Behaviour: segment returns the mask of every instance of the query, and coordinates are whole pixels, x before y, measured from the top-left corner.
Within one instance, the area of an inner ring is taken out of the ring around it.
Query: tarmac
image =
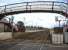
[[[57,45],[53,44],[41,43],[35,43],[30,40],[25,40],[19,39],[15,41],[6,42],[8,41],[4,42],[6,41],[2,42],[0,42],[0,50],[68,50],[68,45],[67,44],[63,44]]]

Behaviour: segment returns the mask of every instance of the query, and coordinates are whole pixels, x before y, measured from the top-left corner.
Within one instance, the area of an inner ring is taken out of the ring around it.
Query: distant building
[[[5,19],[1,19],[3,20],[0,20],[0,32],[12,32],[12,28],[13,28],[13,32],[25,32],[25,28],[24,23],[22,25],[20,21],[18,24],[14,24],[13,22],[13,24]]]
[[[17,32],[15,31],[17,31],[17,27],[15,25],[11,26],[13,25],[10,23],[8,23],[10,22],[5,19],[1,19],[3,20],[0,20],[0,32],[11,32],[12,30],[12,28],[13,26],[13,31]]]
[[[6,23],[2,21],[0,21],[0,32],[5,32],[3,31],[7,32],[8,30],[8,33],[11,29],[11,25],[8,23]]]

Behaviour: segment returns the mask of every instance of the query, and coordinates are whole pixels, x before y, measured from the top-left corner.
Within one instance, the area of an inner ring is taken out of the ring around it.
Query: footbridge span
[[[39,12],[44,12],[57,13],[64,15],[66,17],[68,17],[68,3],[61,2],[51,1],[35,1],[31,2],[24,2],[11,4],[6,5],[2,6],[0,6],[0,19],[1,19],[6,16],[9,15],[11,15],[21,13],[26,13]]]

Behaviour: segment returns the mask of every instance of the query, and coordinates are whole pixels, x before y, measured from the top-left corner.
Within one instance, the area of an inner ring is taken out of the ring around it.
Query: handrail
[[[6,5],[7,6],[12,5],[18,4],[27,3],[32,3],[43,2],[50,2],[61,3],[68,4],[68,3],[61,2],[57,1],[34,1],[30,2],[25,2],[15,3]],[[0,6],[1,7],[5,6],[5,5],[2,6]]]

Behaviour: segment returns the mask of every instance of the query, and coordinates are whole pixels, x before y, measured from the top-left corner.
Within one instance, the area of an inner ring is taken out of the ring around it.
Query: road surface
[[[0,50],[68,50],[68,47],[63,47],[65,46],[61,47],[62,46],[57,47],[53,46],[55,47],[52,46],[40,43],[33,43],[32,41],[28,40],[18,40],[14,42],[9,43],[11,42],[0,43]]]

